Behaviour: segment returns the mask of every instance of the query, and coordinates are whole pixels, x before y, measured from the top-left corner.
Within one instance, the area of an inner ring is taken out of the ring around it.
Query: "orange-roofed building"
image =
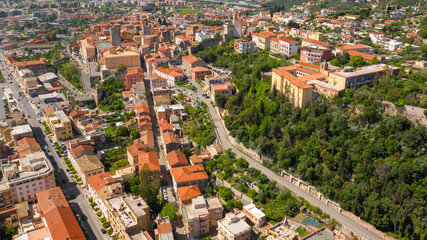
[[[88,179],[88,188],[89,192],[93,199],[97,204],[104,215],[107,216],[107,208],[105,205],[105,200],[112,197],[118,196],[123,194],[123,181],[121,175],[115,175],[111,172],[106,172],[91,176]]]
[[[211,96],[215,101],[216,96],[219,95],[223,96],[228,97],[232,95],[232,86],[231,82],[224,82],[226,83],[221,83],[211,84]]]
[[[180,206],[187,205],[185,204],[190,204],[192,199],[194,198],[202,195],[198,186],[196,185],[192,185],[188,186],[178,187],[177,191],[178,197],[180,201]]]
[[[191,78],[194,80],[199,80],[211,74],[211,73],[210,69],[203,67],[196,67],[192,69]]]
[[[128,90],[132,88],[132,85],[138,82],[143,82],[144,80],[144,76],[143,69],[141,68],[132,68],[134,69],[130,69],[125,72],[125,77],[124,86],[126,90]]]
[[[179,167],[188,165],[188,161],[185,155],[182,151],[175,150],[168,153],[167,152],[167,156],[168,164],[169,168]]]
[[[166,218],[159,221],[157,228],[154,233],[155,235],[155,240],[172,240],[174,239],[173,235],[173,231],[172,226],[168,218]]]
[[[331,48],[333,47],[329,44],[325,42],[309,38],[306,38],[302,40],[302,47],[320,47]]]
[[[338,88],[325,82],[327,77],[328,65],[324,63],[320,66],[301,62],[295,65],[273,69],[272,81],[272,85],[279,93],[286,93],[295,107],[305,108],[312,99],[313,90],[315,89],[319,92],[324,93],[329,96],[337,94],[341,89]],[[323,89],[328,89],[327,91]]]
[[[169,66],[168,68],[162,67],[158,67],[154,69],[153,73],[158,76],[167,80],[168,87],[169,86],[175,86],[176,81],[177,82],[180,82],[184,80],[185,76],[184,72],[179,68],[175,66]]]
[[[364,53],[351,50],[347,52],[350,54],[348,55],[353,56],[361,56],[365,59],[364,60],[370,61],[375,58],[376,58],[376,56],[369,54]],[[380,60],[379,58],[378,60]]]
[[[192,72],[192,69],[198,67],[206,67],[206,63],[200,58],[191,54],[182,57],[182,66],[184,71],[187,76],[190,76]]]
[[[338,55],[344,54],[345,53],[351,50],[359,52],[368,54],[372,54],[373,50],[373,48],[369,46],[359,44],[357,45],[348,45],[340,46],[335,49],[335,53]]]
[[[46,69],[46,65],[44,61],[45,60],[36,60],[34,61],[15,62],[12,63],[14,69],[16,73],[20,70],[24,69],[28,69],[32,71],[35,74],[39,75],[39,74],[47,72]]]
[[[63,193],[59,187],[55,187],[41,192],[36,193],[36,198],[37,196],[39,210],[48,230],[51,239],[63,239],[84,240],[86,239]]]
[[[203,164],[203,166],[205,162],[204,162],[203,158],[200,157],[200,156],[193,154],[195,155],[190,156],[190,162],[192,165]]]
[[[138,157],[138,163],[137,174],[139,175],[141,171],[146,170],[150,171],[150,178],[155,185],[156,187],[160,186],[160,174],[161,176],[160,170],[160,166],[157,153],[156,151],[151,151],[140,154]]]
[[[20,158],[21,157],[22,158],[29,154],[36,152],[41,151],[40,145],[39,144],[34,137],[25,137],[17,141],[17,152]]]
[[[176,167],[171,169],[171,173],[175,191],[180,187],[188,186],[193,185],[197,185],[202,192],[205,188],[207,184],[208,180],[208,176],[203,166],[204,165],[199,164],[197,165],[193,165],[180,167]]]

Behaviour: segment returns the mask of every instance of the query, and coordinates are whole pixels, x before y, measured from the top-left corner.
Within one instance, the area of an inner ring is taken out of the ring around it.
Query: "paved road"
[[[69,59],[75,60],[79,66],[80,68],[80,76],[83,87],[85,92],[84,97],[83,99],[82,97],[82,101],[87,100],[93,99],[92,90],[90,81],[89,76],[89,72],[88,65],[83,63],[81,59],[78,57],[73,58],[68,52],[63,52],[66,54],[71,58]]]
[[[324,212],[328,214],[343,225],[350,229],[354,232],[358,233],[363,236],[367,239],[381,239],[380,237],[364,228],[350,219],[336,211],[304,191],[285,180],[274,172],[269,169],[265,167],[257,161],[243,153],[232,145],[224,128],[221,122],[219,114],[210,102],[212,99],[207,99],[202,96],[203,91],[199,85],[196,82],[192,81],[190,82],[199,90],[193,94],[197,96],[197,97],[208,105],[211,116],[215,124],[217,135],[224,149],[231,148],[237,157],[242,157],[247,160],[250,166],[260,170],[262,172],[270,179],[275,181],[281,185],[287,188],[293,192],[297,195],[302,197],[306,199],[310,204],[320,208]]]
[[[52,142],[44,131],[44,126],[39,122],[37,114],[38,110],[34,109],[30,101],[37,103],[37,101],[29,97],[20,98],[19,93],[24,91],[21,90],[16,77],[10,72],[8,67],[6,67],[1,70],[7,75],[12,74],[12,78],[7,77],[7,83],[19,105],[23,112],[25,112],[28,122],[31,126],[39,141],[40,144],[44,150],[43,146],[47,145],[50,152],[49,159],[54,167],[56,174],[60,180],[61,184],[60,186],[65,195],[70,196],[70,205],[75,212],[82,216],[83,214],[87,216],[87,220],[83,220],[83,225],[90,239],[108,239],[100,230],[102,226],[95,213],[90,206],[85,195],[88,195],[85,190],[82,190],[71,182],[71,178],[65,174],[66,165],[62,158],[58,156]],[[0,63],[2,66],[6,66],[5,59],[0,51]]]

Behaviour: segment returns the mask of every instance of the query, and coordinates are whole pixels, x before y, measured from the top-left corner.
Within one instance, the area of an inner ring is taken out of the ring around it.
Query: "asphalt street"
[[[203,97],[204,92],[200,85],[194,81],[189,81],[197,88],[197,92],[192,94],[207,104],[211,117],[215,124],[217,135],[224,149],[231,149],[235,153],[237,157],[242,157],[247,160],[250,166],[259,170],[263,173],[270,179],[275,181],[290,190],[297,195],[302,197],[308,201],[312,205],[320,208],[324,212],[328,214],[343,225],[355,232],[356,232],[368,239],[376,240],[381,238],[345,216],[341,214],[304,191],[284,179],[269,169],[236,148],[230,141],[222,123],[221,122],[221,118],[216,110],[211,103],[212,99]]]
[[[19,85],[17,76],[13,75],[10,70],[6,65],[5,58],[0,51],[0,63],[6,79],[6,85],[10,88],[14,98],[18,100],[18,105],[25,114],[28,122],[31,126],[43,150],[47,144],[49,152],[46,152],[56,172],[56,176],[60,179],[61,184],[60,186],[65,195],[69,197],[69,203],[75,213],[88,218],[82,221],[84,228],[88,234],[90,239],[109,239],[109,237],[101,232],[102,226],[95,213],[89,204],[87,200],[89,194],[88,194],[87,190],[83,190],[73,183],[71,178],[65,171],[67,167],[62,157],[59,157],[54,147],[52,140],[51,141],[44,130],[44,126],[39,121],[40,117],[37,115],[41,112],[36,106],[40,102],[35,98],[31,98],[27,96],[21,97],[18,95],[22,91]],[[9,73],[13,77],[9,79]]]

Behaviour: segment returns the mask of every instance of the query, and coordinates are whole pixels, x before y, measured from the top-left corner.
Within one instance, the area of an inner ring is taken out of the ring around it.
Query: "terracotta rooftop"
[[[184,153],[180,151],[176,150],[172,151],[167,154],[167,158],[169,165],[171,168],[175,167],[188,165],[188,161]]]
[[[203,165],[199,164],[197,165],[193,165],[180,167],[172,168],[171,171],[172,174],[176,183],[180,183],[191,182],[202,180],[207,180],[208,176],[204,169]]]
[[[84,240],[86,239],[63,193],[59,187],[54,188],[36,193],[36,195],[38,202],[38,206],[41,213],[45,220],[46,226],[50,233],[51,239],[63,239]]]
[[[178,187],[177,190],[178,196],[182,201],[186,201],[202,195],[198,186],[196,185],[192,185],[190,186]]]

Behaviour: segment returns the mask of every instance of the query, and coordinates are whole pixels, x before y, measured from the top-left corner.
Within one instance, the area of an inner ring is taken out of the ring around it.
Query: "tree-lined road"
[[[88,219],[82,221],[84,227],[90,239],[108,239],[108,237],[101,233],[102,226],[94,211],[87,201],[87,196],[88,194],[86,190],[82,190],[73,183],[71,177],[66,174],[67,167],[63,159],[59,157],[53,144],[49,139],[49,137],[44,131],[44,126],[39,121],[38,115],[30,102],[31,101],[37,104],[38,101],[26,96],[20,98],[19,93],[24,91],[20,87],[17,78],[8,68],[2,53],[0,51],[0,65],[2,65],[2,70],[6,79],[7,86],[11,89],[12,94],[17,101],[19,108],[25,113],[28,124],[29,123],[38,139],[40,145],[43,149],[47,144],[49,151],[49,158],[61,183],[60,187],[66,196],[69,196],[69,202],[74,212],[82,216],[85,215]],[[9,78],[9,73],[13,77]]]

